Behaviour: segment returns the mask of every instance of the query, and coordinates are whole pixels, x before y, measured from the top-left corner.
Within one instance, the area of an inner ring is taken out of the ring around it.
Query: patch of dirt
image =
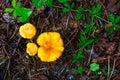
[[[85,22],[89,22],[91,21],[90,20],[85,13],[87,20],[85,21],[81,21],[83,20],[76,21],[75,18],[76,13],[75,12],[63,13],[61,9],[61,8],[54,7],[48,8],[45,6],[42,10],[38,10],[34,9],[33,13],[30,17],[29,22],[35,25],[37,30],[37,33],[34,39],[31,40],[36,43],[36,39],[39,34],[43,32],[50,31],[55,31],[60,32],[64,42],[65,50],[63,54],[58,60],[54,62],[48,63],[41,62],[39,58],[37,56],[31,57],[25,53],[27,52],[25,51],[27,42],[30,42],[30,40],[24,39],[20,37],[19,32],[19,27],[24,23],[20,23],[19,24],[18,19],[14,19],[10,13],[6,13],[5,14],[4,9],[8,7],[11,7],[11,0],[1,0],[0,3],[0,80],[119,80],[120,75],[120,30],[116,31],[111,35],[113,36],[108,36],[106,32],[101,28],[99,23],[96,22],[97,26],[96,34],[98,34],[98,42],[94,44],[92,52],[88,50],[84,50],[85,59],[83,60],[82,64],[72,64],[72,55],[73,53],[77,53],[79,49],[77,45],[80,40],[79,39],[79,32],[83,29],[84,25]],[[103,7],[103,11],[106,13],[102,17],[107,19],[107,17],[108,13],[112,13],[118,15],[120,14],[120,1],[118,0],[108,0],[108,2],[103,0],[72,0],[75,1],[76,6],[85,5],[89,8],[93,5],[96,5],[97,3],[101,3]],[[105,71],[100,75],[96,73],[91,72],[88,65],[91,64],[88,62],[95,62],[100,64],[101,65],[101,69]],[[74,71],[78,66],[82,66],[86,67],[86,71],[83,75],[79,74],[75,76]],[[23,6],[28,7],[26,8],[32,9],[32,3],[28,0],[20,0],[23,4]],[[55,5],[61,5],[56,3],[58,2],[54,0],[55,2],[54,6]],[[111,72],[113,69],[114,69],[113,75]],[[108,76],[112,79],[107,79],[108,77]],[[109,73],[112,75],[106,75]],[[92,54],[90,58],[90,53]],[[110,67],[110,70],[107,68]]]

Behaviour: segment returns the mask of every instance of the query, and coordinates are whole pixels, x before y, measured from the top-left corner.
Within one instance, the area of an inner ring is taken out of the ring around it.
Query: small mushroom
[[[51,62],[56,60],[61,56],[64,49],[63,42],[63,41],[59,33],[57,32],[45,32],[41,34],[40,34],[37,39],[37,43],[41,46],[38,48],[38,57],[42,60],[40,61],[47,62]]]
[[[36,44],[34,43],[27,43],[27,45],[26,52],[31,56],[33,56],[37,54],[38,50],[38,48]]]
[[[19,30],[19,33],[23,38],[30,39],[34,37],[36,33],[36,29],[35,26],[30,23],[25,23],[27,24],[22,25]]]

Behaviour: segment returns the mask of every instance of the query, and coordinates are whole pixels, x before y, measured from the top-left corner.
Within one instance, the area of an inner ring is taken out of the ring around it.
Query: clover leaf
[[[91,63],[90,65],[90,69],[91,71],[95,71],[99,70],[100,66],[99,68],[99,64],[95,63]]]

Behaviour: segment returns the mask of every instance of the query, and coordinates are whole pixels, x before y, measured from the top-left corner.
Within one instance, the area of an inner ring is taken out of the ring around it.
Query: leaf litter
[[[3,80],[31,80],[74,80],[96,80],[94,79],[102,80],[106,80],[106,75],[103,74],[98,77],[97,78],[96,74],[88,70],[89,69],[87,63],[88,63],[88,59],[90,55],[90,51],[86,50],[82,53],[84,53],[86,58],[83,60],[82,65],[85,67],[87,67],[87,69],[83,75],[77,74],[79,75],[75,75],[73,71],[76,67],[81,66],[81,65],[76,65],[71,63],[72,61],[72,56],[71,54],[76,52],[79,50],[76,46],[76,45],[79,41],[78,36],[79,38],[79,34],[78,31],[81,30],[84,23],[84,21],[78,21],[74,20],[74,13],[63,14],[60,9],[53,7],[51,9],[47,9],[46,6],[40,13],[37,9],[36,11],[30,19],[29,22],[33,23],[36,27],[38,29],[37,34],[46,31],[57,31],[61,33],[63,37],[66,47],[66,51],[60,59],[54,62],[50,63],[45,63],[41,62],[37,56],[33,57],[31,57],[25,54],[25,46],[29,41],[25,39],[20,39],[19,37],[18,30],[20,25],[22,25],[23,24],[19,23],[15,20],[14,20],[10,14],[4,13],[4,9],[7,7],[10,7],[10,0],[2,0],[0,3],[0,78]],[[98,23],[98,32],[102,36],[99,36],[98,41],[94,46],[92,54],[90,61],[92,62],[96,62],[101,64],[106,72],[107,73],[106,67],[108,66],[108,61],[110,61],[109,66],[113,69],[112,67],[115,67],[115,70],[111,77],[112,80],[119,80],[120,75],[120,30],[114,32],[112,36],[108,36],[104,30],[99,27],[100,26]],[[105,18],[107,14],[108,13],[112,13],[118,15],[120,14],[119,12],[120,8],[120,2],[117,0],[109,0],[109,2],[102,0],[94,0],[88,1],[90,0],[83,1],[79,0],[75,0],[76,4],[80,3],[82,5],[86,5],[87,7],[86,3],[91,6],[99,2],[101,2],[106,10],[103,11],[108,11],[104,15]],[[21,1],[25,7],[32,8],[30,1],[26,0],[21,0]],[[117,59],[115,65],[116,66],[113,66],[114,60]],[[88,21],[90,20],[87,16],[88,20]],[[32,40],[35,41],[35,39]],[[68,48],[69,51],[67,51]],[[107,57],[109,56],[110,58]]]

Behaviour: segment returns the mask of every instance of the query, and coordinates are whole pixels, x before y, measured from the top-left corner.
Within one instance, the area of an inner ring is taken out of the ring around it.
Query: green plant
[[[90,70],[92,71],[96,71],[100,69],[100,65],[96,63],[91,63],[90,66]]]
[[[117,25],[120,21],[120,16],[115,17],[113,14],[108,14],[108,19],[109,17],[110,23],[109,22],[110,26],[106,27],[105,29],[108,33],[110,35],[115,31],[119,29],[119,26]]]
[[[100,4],[95,5],[97,6],[93,6],[89,14],[92,18],[97,17],[99,17],[103,14],[101,10],[102,9],[102,5]]]
[[[73,59],[72,60],[73,65],[75,63],[76,63],[80,64],[82,60],[83,60],[85,56],[82,54],[82,50],[79,50],[77,54],[72,54]]]
[[[102,71],[97,72],[98,75],[101,75],[102,73]]]
[[[80,42],[77,44],[80,49],[77,54],[72,54],[73,60],[72,58],[72,63],[76,63],[81,64],[82,60],[86,57],[83,55],[83,53],[84,48],[86,48],[90,49],[91,47],[91,43],[92,45],[95,40],[94,38],[90,36],[91,32],[95,29],[92,25],[94,24],[85,24],[84,29],[80,32],[80,36],[79,39],[80,37]],[[85,69],[81,68],[79,68],[75,70],[75,74],[79,74],[78,73],[82,74],[83,73]]]
[[[120,21],[120,16],[115,17],[113,14],[108,14],[109,19],[112,24],[118,24]]]
[[[59,2],[63,4],[64,7],[62,8],[64,13],[69,12],[73,9],[72,8],[76,7],[75,6],[75,3],[73,1],[70,5],[70,0],[58,0]]]
[[[78,44],[79,47],[83,49],[86,48],[84,47],[90,48],[90,46],[94,41],[94,39],[88,36],[88,37],[83,36],[85,35],[80,35],[80,42]]]
[[[90,48],[91,44],[96,40],[94,38],[90,36],[91,32],[96,29],[91,25],[93,24],[85,24],[85,26],[83,30],[83,31],[80,32],[80,41],[77,45],[82,49],[86,48],[84,47]]]
[[[74,70],[75,75],[76,74],[80,74],[78,73],[83,74],[84,73],[86,69],[82,67],[80,67]]]
[[[45,4],[49,7],[51,7],[53,3],[53,0],[32,0],[32,3],[34,7],[38,8],[42,8]]]
[[[13,8],[7,8],[6,7],[5,12],[9,13],[13,13],[12,14],[14,18],[19,17],[20,17],[19,20],[21,22],[26,22],[31,14],[32,12],[32,11],[26,8],[21,6],[21,2],[16,2],[16,0],[12,0],[12,2],[11,3]]]
[[[85,9],[81,7],[77,9],[76,8],[77,17],[76,15],[75,20],[81,20],[79,19],[84,18],[84,15],[83,14],[85,10]]]

